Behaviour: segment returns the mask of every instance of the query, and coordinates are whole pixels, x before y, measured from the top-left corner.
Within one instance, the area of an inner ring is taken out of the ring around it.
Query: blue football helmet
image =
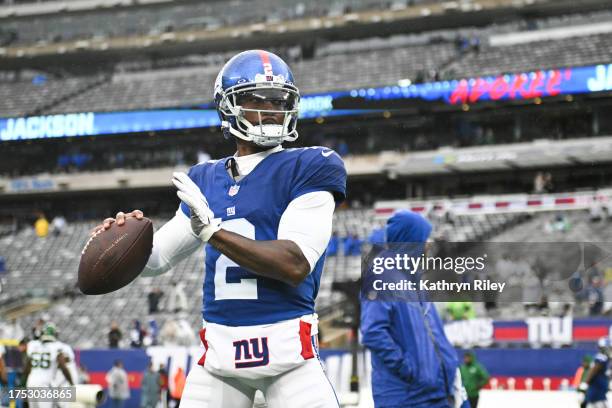
[[[612,340],[608,337],[601,337],[598,341],[598,348],[600,352],[604,354],[609,355],[612,350]]]
[[[294,77],[289,67],[281,58],[274,54],[263,50],[250,50],[238,54],[231,58],[223,67],[216,78],[214,92],[214,99],[221,122],[221,127],[225,137],[232,135],[241,139],[252,142],[260,146],[270,147],[279,145],[285,141],[295,141],[298,136],[297,129],[298,109],[300,96],[298,88],[294,85]],[[277,109],[272,110],[248,109],[240,105],[246,98],[268,102]],[[262,123],[262,114],[283,114],[283,119],[281,124]],[[244,112],[256,112],[259,118],[259,123],[250,123],[244,116]]]

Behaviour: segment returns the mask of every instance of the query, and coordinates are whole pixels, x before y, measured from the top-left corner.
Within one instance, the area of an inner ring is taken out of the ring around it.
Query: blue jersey
[[[609,367],[609,357],[602,353],[597,353],[592,364],[599,364],[603,366],[603,368],[591,381],[587,390],[585,401],[591,403],[589,402],[607,401],[607,394],[610,380],[608,371]]]
[[[190,169],[189,176],[200,188],[216,218],[222,218],[222,228],[255,240],[276,240],[281,216],[291,201],[304,194],[317,191],[330,191],[338,202],[344,199],[346,191],[346,171],[342,160],[336,153],[326,147],[284,149],[271,154],[265,158],[247,175],[237,182],[226,171],[226,159],[199,164]],[[206,321],[231,326],[244,326],[274,323],[314,313],[314,303],[319,287],[324,260],[324,255],[319,259],[312,271],[300,285],[294,287],[281,281],[258,276],[241,267],[210,245],[205,246],[205,265],[206,271],[203,288],[203,316]],[[181,209],[188,217],[191,210],[182,202]]]

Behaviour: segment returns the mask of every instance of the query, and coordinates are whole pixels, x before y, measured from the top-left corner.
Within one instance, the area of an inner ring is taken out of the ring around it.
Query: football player
[[[57,340],[57,328],[51,323],[47,323],[43,328],[40,340],[33,340],[28,343],[27,348],[27,357],[24,372],[27,387],[54,387],[73,386],[76,378],[76,367],[74,353],[71,347],[64,343]],[[29,401],[30,408],[50,408],[54,406],[54,402],[47,402]]]
[[[314,306],[324,262],[324,253],[332,233],[332,218],[335,204],[345,198],[346,173],[342,159],[332,150],[323,147],[283,149],[282,142],[296,140],[299,96],[290,67],[275,54],[260,50],[241,52],[229,60],[218,74],[214,89],[214,98],[224,136],[236,142],[235,156],[198,164],[190,169],[189,174],[175,173],[173,179],[182,203],[175,216],[155,234],[152,254],[142,276],[153,276],[164,272],[205,244],[205,270],[203,304],[203,328],[200,334],[205,351],[197,366],[190,370],[180,407],[238,408],[251,407],[257,388],[264,393],[269,407],[338,407],[337,399],[319,361],[316,339],[317,321]],[[143,212],[136,210],[128,214],[118,213],[116,219],[106,219],[98,228],[110,228],[111,223],[123,224],[126,216],[143,217]]]
[[[609,354],[612,349],[612,344],[609,338],[606,337],[599,339],[598,344],[599,351],[592,362],[584,380],[579,387],[579,392],[584,393],[584,400],[587,408],[608,408],[607,393],[609,388],[610,376]]]

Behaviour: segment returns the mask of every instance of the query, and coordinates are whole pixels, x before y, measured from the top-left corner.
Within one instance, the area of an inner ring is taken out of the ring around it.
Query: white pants
[[[608,408],[609,406],[607,402],[608,401],[600,401],[596,402],[590,403],[587,404],[587,408]]]
[[[57,402],[43,401],[45,402],[38,401],[34,401],[28,400],[28,404],[30,408],[61,408],[70,407],[72,403],[68,402]]]
[[[269,408],[338,408],[339,404],[334,391],[326,376],[318,358],[313,358],[296,368],[276,376],[254,380],[223,377],[212,374],[200,365],[194,365],[188,375],[181,401],[181,408],[252,408],[256,390],[261,390]]]
[[[45,402],[35,401],[29,400],[28,403],[30,408],[53,408],[53,402]]]

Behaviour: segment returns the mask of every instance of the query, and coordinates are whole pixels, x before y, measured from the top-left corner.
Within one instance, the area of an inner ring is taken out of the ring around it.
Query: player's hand
[[[185,204],[189,206],[191,214],[191,227],[194,234],[200,238],[203,242],[207,242],[213,234],[219,230],[221,221],[220,219],[215,219],[206,199],[197,185],[191,180],[187,174],[180,172],[174,172],[172,182],[178,190],[177,195]]]
[[[578,400],[579,404],[582,404],[584,401],[586,397],[586,393],[588,389],[588,385],[586,382],[582,382],[579,386],[577,390],[578,392]]]
[[[112,224],[116,222],[118,226],[124,225],[127,217],[134,217],[140,220],[145,216],[141,210],[134,210],[128,213],[120,212],[117,213],[115,218],[106,218],[102,223],[93,228],[90,232],[90,237],[102,230],[108,230]]]

